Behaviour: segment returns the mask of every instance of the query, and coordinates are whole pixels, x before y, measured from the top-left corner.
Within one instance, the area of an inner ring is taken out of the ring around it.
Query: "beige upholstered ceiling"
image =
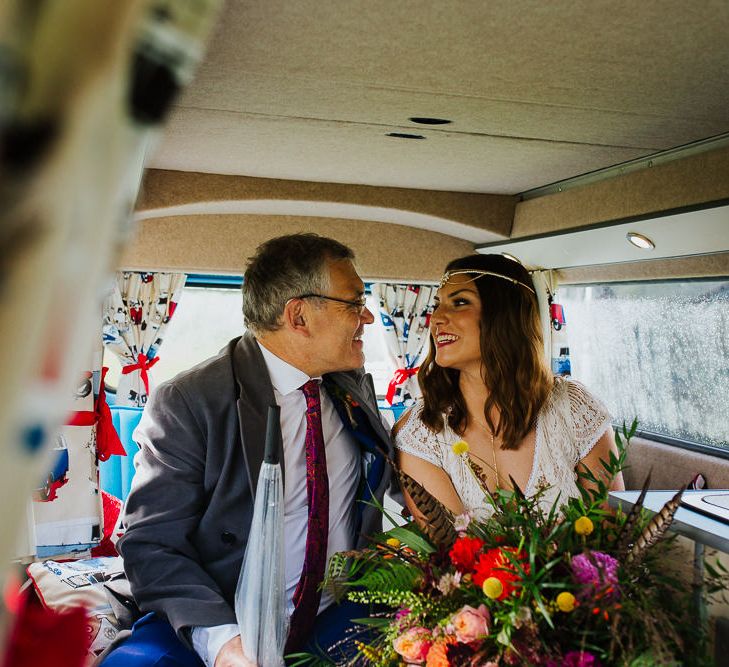
[[[729,3],[725,0],[589,0],[537,0],[430,2],[371,0],[363,2],[228,0],[203,66],[178,105],[150,164],[159,168],[310,181],[501,194],[511,194],[729,131]],[[452,124],[435,127],[418,126],[407,119],[412,116],[433,116],[453,120]],[[389,132],[409,132],[424,135],[426,140],[405,140],[384,136]]]

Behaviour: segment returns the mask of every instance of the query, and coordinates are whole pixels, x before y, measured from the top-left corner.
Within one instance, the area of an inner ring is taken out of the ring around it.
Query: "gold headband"
[[[476,274],[475,277],[470,280],[464,282],[472,282],[483,276],[492,276],[500,278],[523,287],[536,294],[535,290],[530,286],[523,282],[513,278],[498,273],[482,270],[458,269],[454,270],[446,271],[443,275],[439,284],[439,288],[442,288],[450,279],[453,275],[468,274]]]

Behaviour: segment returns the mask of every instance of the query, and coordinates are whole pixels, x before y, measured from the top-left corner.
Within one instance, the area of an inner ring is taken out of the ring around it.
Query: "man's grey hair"
[[[242,286],[243,312],[246,326],[255,335],[278,330],[282,325],[281,319],[286,304],[290,299],[306,294],[326,294],[330,286],[328,261],[354,260],[354,254],[351,249],[336,240],[310,233],[282,236],[268,240],[258,247],[254,256],[249,259]]]

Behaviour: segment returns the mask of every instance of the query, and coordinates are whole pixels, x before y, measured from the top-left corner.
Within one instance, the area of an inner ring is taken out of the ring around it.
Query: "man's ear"
[[[293,333],[299,334],[304,333],[308,334],[308,312],[305,301],[301,299],[291,299],[285,306],[283,314],[283,323],[284,327]]]

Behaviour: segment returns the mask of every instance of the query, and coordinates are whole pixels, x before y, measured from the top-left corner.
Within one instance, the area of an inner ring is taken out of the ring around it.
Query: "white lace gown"
[[[534,495],[540,488],[548,488],[540,500],[540,504],[547,512],[558,497],[564,502],[569,498],[578,496],[576,465],[592,450],[597,441],[611,425],[611,417],[606,407],[581,384],[574,380],[558,377],[548,398],[537,416],[535,449],[531,472],[525,491],[527,496]],[[434,433],[421,420],[423,405],[420,400],[411,410],[406,421],[395,436],[395,447],[440,467],[448,474],[465,509],[473,517],[484,521],[493,512],[464,457],[453,453],[452,444],[461,439],[447,424],[442,432]]]

